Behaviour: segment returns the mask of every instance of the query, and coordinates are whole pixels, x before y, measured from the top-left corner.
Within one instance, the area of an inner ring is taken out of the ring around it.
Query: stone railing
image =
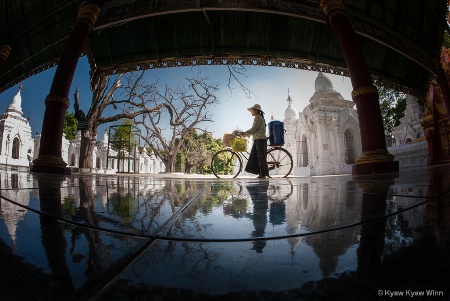
[[[405,144],[388,148],[389,153],[395,156],[395,160],[399,162],[399,167],[406,167],[423,166],[427,165],[428,159],[428,145],[426,140],[410,144]]]

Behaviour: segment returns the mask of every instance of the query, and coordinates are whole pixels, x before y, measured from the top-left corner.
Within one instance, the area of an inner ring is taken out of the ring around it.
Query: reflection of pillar
[[[80,212],[84,222],[95,227],[99,227],[99,221],[95,209],[95,194],[94,187],[96,187],[95,183],[92,178],[80,178],[79,181],[80,208]],[[82,229],[81,231],[85,236],[88,243],[89,253],[88,251],[89,256],[86,262],[85,269],[86,267],[86,274],[91,275],[95,275],[99,271],[104,269],[104,263],[100,255],[108,253],[101,239],[98,231],[94,231],[87,229]],[[75,245],[71,251],[73,257],[74,255]]]
[[[361,211],[361,217],[366,220],[374,219],[372,221],[365,223],[361,226],[360,241],[357,251],[358,263],[357,271],[359,276],[364,278],[373,276],[381,263],[381,258],[384,248],[385,236],[386,218],[379,218],[386,215],[387,197],[388,189],[393,182],[381,180],[382,181],[366,182],[358,182],[357,185],[363,187]]]
[[[425,207],[426,211],[425,217],[431,227],[431,231],[434,241],[429,241],[427,242],[430,246],[434,244],[442,248],[446,248],[450,239],[450,205],[447,199],[437,198],[434,200],[427,202]],[[446,168],[444,169],[428,169],[429,175],[428,197],[434,197],[437,195],[449,190],[450,186],[450,170]]]
[[[96,20],[100,10],[98,6],[92,3],[84,2],[80,7],[79,11],[67,44],[60,58],[51,87],[50,92],[45,101],[46,109],[43,122],[39,155],[34,161],[33,172],[58,173],[71,172],[65,168],[66,164],[61,156],[61,151],[64,121],[65,113],[69,105],[69,101],[68,96],[71,84],[78,60],[82,52],[85,41]]]
[[[8,45],[2,45],[0,49],[0,71],[1,71],[10,53],[11,49],[12,48]]]
[[[58,291],[57,292],[56,299],[61,299],[68,296],[66,294],[74,291],[74,288],[70,273],[66,261],[66,241],[63,232],[62,223],[52,218],[40,214],[40,223],[42,235],[42,244],[45,250],[48,262],[52,272],[52,278]],[[40,206],[42,211],[58,218],[61,218],[62,211],[61,204],[61,190],[60,185],[54,185],[54,182],[50,184],[46,179],[38,178]],[[62,183],[62,177],[60,180]]]
[[[342,0],[320,0],[320,5],[333,29],[338,40],[348,68],[353,88],[352,97],[357,109],[361,136],[362,152],[353,168],[353,175],[392,172],[397,172],[399,168],[398,161],[393,161],[394,156],[389,153],[386,148],[384,129],[378,99],[378,94],[377,89],[373,86],[373,82],[367,64],[353,28],[344,7]]]
[[[436,150],[435,146],[436,144],[434,132],[434,127],[430,127],[425,129],[425,136],[427,141],[428,147],[428,165],[434,165],[436,162],[436,154],[435,156]]]

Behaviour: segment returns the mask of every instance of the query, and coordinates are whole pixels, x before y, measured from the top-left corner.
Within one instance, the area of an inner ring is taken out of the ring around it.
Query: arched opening
[[[305,135],[303,133],[301,140],[299,141],[297,141],[297,165],[300,166],[304,167],[308,166],[309,162],[308,153],[308,148],[307,139]]]
[[[348,164],[354,164],[355,162],[354,146],[353,139],[353,135],[350,130],[347,129],[345,132],[344,137],[345,141],[345,163]]]
[[[71,161],[70,165],[73,166],[75,166],[75,155],[73,152],[71,155]]]
[[[101,166],[101,162],[100,157],[97,157],[96,160],[96,168],[100,168]]]
[[[407,138],[405,141],[405,144],[412,142],[412,139],[411,138]]]
[[[18,138],[19,137],[15,137],[13,141],[12,152],[12,158],[15,159],[19,159],[19,150],[20,142]]]

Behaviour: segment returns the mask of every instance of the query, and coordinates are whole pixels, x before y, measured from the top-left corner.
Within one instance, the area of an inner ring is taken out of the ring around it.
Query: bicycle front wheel
[[[288,176],[292,170],[293,166],[293,160],[291,154],[286,150],[282,148],[273,148],[268,150],[266,158],[267,158],[268,167],[269,171],[269,177],[273,178],[278,177],[283,177],[283,178]]]
[[[242,170],[242,160],[239,154],[229,149],[225,149],[216,153],[213,157],[211,161],[211,169],[214,175],[218,178],[235,178],[239,175]]]

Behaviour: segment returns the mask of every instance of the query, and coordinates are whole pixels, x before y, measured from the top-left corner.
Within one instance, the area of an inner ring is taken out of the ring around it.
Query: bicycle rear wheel
[[[291,155],[286,149],[280,148],[272,148],[267,151],[267,157],[266,155],[269,171],[269,177],[273,178],[278,177],[283,177],[283,178],[288,176],[292,170],[293,166],[293,160]]]
[[[216,153],[213,157],[211,161],[211,169],[214,175],[218,178],[234,178],[238,176],[242,170],[242,160],[239,154],[229,149],[225,149]]]

